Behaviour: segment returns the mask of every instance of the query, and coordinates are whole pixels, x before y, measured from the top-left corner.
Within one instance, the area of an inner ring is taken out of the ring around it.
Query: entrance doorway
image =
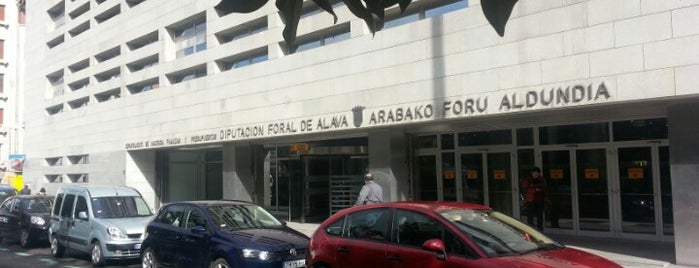
[[[161,194],[163,203],[179,201],[198,200],[217,200],[222,198],[223,194],[223,186],[222,151],[218,150],[205,150],[203,151],[168,151],[158,152],[159,171],[161,184]]]
[[[548,148],[541,151],[541,164],[543,173],[547,180],[550,204],[547,209],[545,226],[549,231],[575,234],[584,233],[591,234],[596,232],[602,235],[611,233],[616,236],[631,237],[653,236],[660,237],[673,235],[672,224],[672,211],[669,166],[669,151],[667,146],[645,144],[636,146],[632,144],[612,148],[591,146],[580,148],[576,146],[560,148]]]
[[[488,152],[483,151],[475,152],[460,152],[456,154],[452,152],[447,152],[440,154],[425,154],[416,156],[416,200],[430,200],[468,202],[487,205],[498,211],[511,215],[514,213],[515,202],[513,189],[517,181],[513,172],[514,168],[513,153],[508,150]],[[458,161],[459,165],[454,164]]]

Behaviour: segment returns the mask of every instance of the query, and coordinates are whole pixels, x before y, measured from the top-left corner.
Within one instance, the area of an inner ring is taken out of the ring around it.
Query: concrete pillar
[[[406,137],[404,132],[398,128],[394,130],[383,130],[371,131],[369,134],[369,169],[373,174],[376,182],[382,186],[383,190],[383,197],[385,202],[406,200],[409,195],[409,173],[407,155]]]
[[[678,265],[699,266],[699,259],[696,255],[699,250],[699,230],[695,227],[699,219],[699,181],[699,139],[697,135],[699,131],[699,125],[696,120],[696,116],[699,112],[699,102],[671,105],[668,109],[668,127],[670,147],[670,155],[674,220],[674,229],[676,260]]]
[[[125,185],[136,188],[142,195],[144,199],[152,209],[156,209],[160,207],[162,198],[162,188],[161,190],[162,182],[156,178],[156,151],[150,150],[149,151],[117,152],[120,154],[125,154],[126,159],[123,173],[125,177]]]
[[[239,145],[227,144],[223,146],[223,199],[234,199],[254,202],[255,190],[253,171],[253,166],[252,147],[248,145]]]

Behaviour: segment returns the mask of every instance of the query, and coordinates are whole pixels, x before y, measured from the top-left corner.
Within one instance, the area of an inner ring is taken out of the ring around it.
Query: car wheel
[[[95,266],[103,266],[105,263],[104,256],[99,241],[94,241],[96,242],[92,243],[90,253],[91,257],[91,261],[94,267]]]
[[[55,257],[61,257],[64,255],[65,251],[65,247],[62,245],[60,243],[55,235],[54,235],[50,237],[50,246],[51,254]]]
[[[226,260],[222,258],[220,258],[211,263],[209,267],[212,268],[230,268],[230,267]]]
[[[143,253],[141,257],[142,263],[142,267],[145,268],[155,268],[159,267],[158,261],[156,256],[154,252],[151,248],[147,248]]]
[[[26,248],[30,246],[31,242],[30,234],[28,230],[24,230],[24,228],[21,232],[20,237],[20,245],[24,248]]]

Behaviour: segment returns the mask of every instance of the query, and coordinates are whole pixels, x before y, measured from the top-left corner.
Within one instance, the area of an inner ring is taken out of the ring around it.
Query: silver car
[[[95,266],[104,266],[107,260],[139,258],[143,230],[153,215],[150,208],[136,189],[124,186],[64,186],[59,189],[56,195],[51,215],[51,225],[49,231],[49,238],[52,256],[62,257],[67,249],[90,253],[91,261]]]

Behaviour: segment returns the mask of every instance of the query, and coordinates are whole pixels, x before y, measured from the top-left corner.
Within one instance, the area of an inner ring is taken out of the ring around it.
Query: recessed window
[[[637,120],[617,121],[613,122],[614,141],[652,140],[667,139],[668,137],[668,123],[666,118],[659,118],[657,119],[643,119]]]
[[[88,87],[89,83],[89,78],[84,78],[69,84],[70,85],[68,85],[71,91],[75,91],[83,89]]]
[[[159,80],[156,76],[155,78],[153,78],[136,83],[127,86],[127,89],[131,95],[137,94],[143,92],[153,90],[159,88]]]
[[[85,21],[85,22],[75,27],[69,31],[69,34],[72,36],[70,37],[74,37],[86,31],[90,28],[90,23],[89,21]]]
[[[55,38],[51,40],[46,43],[49,48],[52,48],[64,42],[64,34],[61,34]]]
[[[48,10],[46,11],[53,22],[54,26],[54,28],[58,28],[60,26],[65,24],[65,8],[64,1],[59,1],[59,3]]]
[[[607,142],[610,140],[609,133],[609,128],[607,123],[591,123],[589,124],[565,125],[542,127],[539,128],[539,144],[543,145],[562,144],[591,143],[594,142]]]
[[[61,183],[63,182],[62,175],[58,174],[49,174],[45,175],[46,180],[50,183]]]
[[[117,4],[117,5],[95,16],[95,21],[96,19],[97,23],[102,23],[117,15],[121,12],[120,4]]]
[[[268,56],[267,47],[264,47],[253,50],[222,59],[216,61],[217,65],[218,65],[220,70],[223,71],[234,69],[265,61],[268,60]]]
[[[131,50],[135,50],[158,41],[158,34],[157,30],[152,32],[138,38],[132,40],[126,43],[127,47]]]
[[[82,155],[73,155],[67,156],[68,159],[71,165],[86,164],[90,163],[89,162],[89,155],[85,154],[80,154]]]
[[[100,73],[95,75],[95,77],[98,82],[102,82],[106,81],[120,77],[121,73],[120,67],[116,67],[109,70]]]
[[[117,88],[96,94],[95,95],[96,100],[99,102],[104,102],[120,98],[121,96],[121,92],[120,88]]]
[[[85,13],[90,10],[90,4],[91,3],[87,2],[86,3],[70,12],[69,16],[70,14],[71,19],[74,19]]]
[[[46,108],[46,111],[48,115],[54,115],[59,113],[63,111],[63,104],[58,104],[60,105],[57,105]]]
[[[298,38],[299,42],[299,46],[297,52],[308,50],[319,47],[350,39],[350,27],[349,23],[345,23],[340,25],[306,35]]]
[[[387,11],[384,29],[395,27],[419,20],[438,16],[461,9],[468,8],[468,2],[464,0],[434,1],[421,1],[411,4],[405,12],[401,13],[399,8],[397,7]]]
[[[59,70],[46,76],[48,84],[48,88],[50,95],[48,96],[58,96],[63,94],[64,86],[64,74],[63,70]]]
[[[158,54],[154,54],[145,58],[129,63],[126,65],[130,72],[134,72],[139,71],[146,68],[157,65],[159,60]]]
[[[300,18],[303,19],[317,14],[326,13],[328,12],[326,12],[312,1],[304,1],[304,5],[301,12]],[[333,10],[335,10],[339,7],[344,5],[344,2],[341,0],[330,0],[329,2],[332,6]],[[331,16],[331,13],[327,15]]]
[[[89,182],[88,178],[88,174],[84,174],[68,174],[67,175],[69,179],[72,183],[87,183]]]
[[[46,166],[61,166],[62,164],[62,157],[51,157],[49,158],[45,158],[45,162]]]
[[[70,71],[74,73],[89,67],[89,59],[85,59],[71,65],[68,67]]]
[[[82,108],[87,106],[89,102],[89,97],[85,97],[78,99],[68,102],[69,107],[73,110],[76,109]]]
[[[216,37],[220,44],[223,44],[249,36],[266,31],[268,28],[267,17],[262,17],[252,21],[248,22],[238,25],[237,26],[220,32],[215,34]]]
[[[113,48],[100,53],[96,55],[95,56],[96,61],[97,59],[97,62],[103,62],[116,57],[120,55],[121,54],[119,46]]]
[[[145,1],[146,0],[126,0],[127,3],[129,7],[133,7]]]
[[[207,46],[206,35],[206,18],[203,12],[201,15],[196,15],[177,24],[169,27],[168,28],[175,46],[175,52],[176,58],[182,57],[206,50]]]
[[[202,65],[195,66],[187,69],[172,73],[166,75],[169,80],[171,84],[176,84],[182,82],[187,81],[206,76],[207,75],[206,70],[206,65],[202,64]]]

